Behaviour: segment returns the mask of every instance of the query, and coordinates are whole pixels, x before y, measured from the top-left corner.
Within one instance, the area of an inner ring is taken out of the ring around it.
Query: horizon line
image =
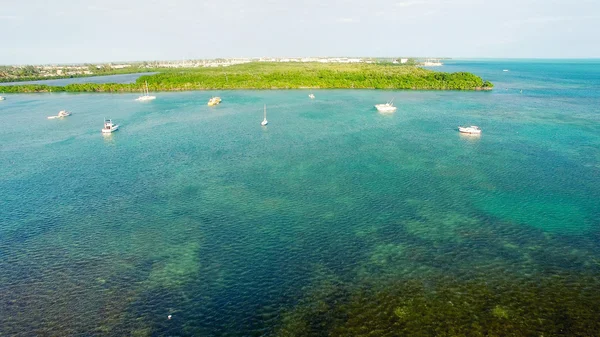
[[[0,66],[34,66],[57,65],[80,65],[91,64],[95,65],[116,63],[117,64],[132,63],[155,62],[169,62],[192,61],[202,61],[222,59],[253,59],[274,58],[278,59],[285,58],[293,59],[304,58],[360,58],[383,59],[415,58],[420,59],[424,58],[454,60],[600,60],[600,57],[489,57],[485,56],[477,57],[461,57],[439,56],[409,56],[405,57],[393,56],[265,56],[257,57],[253,56],[243,57],[238,56],[236,57],[195,58],[175,59],[132,60],[108,61],[94,62],[96,61],[72,62],[27,63],[15,64],[0,64]]]

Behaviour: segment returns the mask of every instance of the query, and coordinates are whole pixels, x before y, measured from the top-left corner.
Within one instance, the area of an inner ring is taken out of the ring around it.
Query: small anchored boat
[[[315,97],[316,96],[312,93],[311,92],[308,96],[309,98],[314,99]]]
[[[220,97],[212,97],[208,102],[208,106],[212,106],[220,104],[221,100],[222,101]]]
[[[379,104],[375,105],[376,109],[380,112],[384,113],[388,113],[395,112],[397,109],[398,108],[393,105],[393,100],[390,101],[384,104]]]
[[[53,116],[49,116],[48,119],[55,119],[60,118],[67,117],[71,115],[71,113],[65,110],[60,110],[62,111],[59,111],[58,115]]]
[[[109,133],[111,133],[118,130],[119,126],[119,125],[114,124],[111,119],[105,119],[104,124],[104,126],[101,131],[106,134]]]
[[[467,134],[481,134],[481,129],[477,126],[472,126],[464,127],[458,126],[459,132]]]

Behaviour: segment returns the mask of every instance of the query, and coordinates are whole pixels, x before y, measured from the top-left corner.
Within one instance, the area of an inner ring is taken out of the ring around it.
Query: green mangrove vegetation
[[[0,87],[0,92],[9,93],[52,92],[136,92],[141,90],[143,84],[148,81],[150,91],[204,90],[225,89],[300,89],[304,88],[321,89],[340,89],[345,88],[370,89],[454,90],[489,90],[493,88],[493,84],[473,74],[464,72],[450,73],[437,72],[413,66],[386,64],[333,64],[311,63],[268,63],[257,62],[226,67],[172,69],[162,70],[159,74],[142,76],[134,84],[91,84],[72,84],[61,87],[52,87],[44,85],[21,85]]]
[[[111,75],[153,72],[157,69],[147,68],[145,64],[137,64],[131,67],[123,68],[115,68],[108,65],[97,66],[91,64],[87,64],[82,66],[63,66],[65,67],[55,66],[49,70],[45,70],[43,66],[34,66],[30,65],[18,67],[16,66],[0,66],[0,83],[48,80],[72,78],[90,77]]]

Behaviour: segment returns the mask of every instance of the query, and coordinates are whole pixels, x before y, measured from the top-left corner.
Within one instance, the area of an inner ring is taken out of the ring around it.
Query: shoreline
[[[350,88],[352,87],[344,88],[320,88],[316,87],[312,88],[308,87],[298,88],[280,88],[274,87],[272,88],[217,88],[191,89],[183,88],[167,90],[150,90],[150,93],[163,93],[186,92],[228,91],[273,91],[314,90],[355,90],[400,91],[429,91],[464,92],[486,92],[493,91],[493,88],[487,88],[479,87],[471,89],[422,89],[418,88],[414,89],[378,88],[370,87],[372,88]],[[1,94],[6,97],[7,96],[19,94],[52,94],[56,93],[81,94],[139,94],[139,90],[105,91],[78,91],[58,90],[36,91],[2,92],[0,89]]]
[[[157,73],[138,77],[135,83],[73,83],[62,86],[54,86],[43,84],[8,85],[0,86],[1,93],[65,92],[140,92],[147,81],[150,92],[162,91],[235,90],[267,90],[314,89],[370,89],[393,90],[460,90],[487,91],[493,89],[493,84],[472,73],[464,72],[447,73],[430,70],[415,66],[376,64],[369,65],[361,64],[271,64],[250,63],[224,68],[194,68],[167,70]]]

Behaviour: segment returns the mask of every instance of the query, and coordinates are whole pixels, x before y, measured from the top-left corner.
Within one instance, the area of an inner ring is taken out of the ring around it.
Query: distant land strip
[[[298,89],[302,88],[323,89],[396,89],[429,90],[492,90],[493,84],[471,73],[464,72],[448,73],[434,71],[411,65],[379,64],[342,64],[320,63],[276,63],[254,62],[225,67],[160,69],[160,73],[152,75],[145,75],[138,78],[135,83],[127,84],[106,83],[102,84],[90,83],[69,84],[64,86],[53,86],[38,84],[0,86],[0,92],[5,93],[68,92],[140,92],[147,80],[150,91],[177,91],[235,89]]]

